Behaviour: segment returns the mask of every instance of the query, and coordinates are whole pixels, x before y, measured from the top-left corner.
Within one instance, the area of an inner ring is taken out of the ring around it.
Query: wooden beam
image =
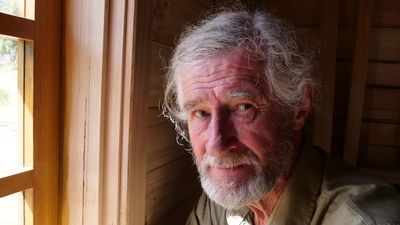
[[[151,53],[152,11],[152,1],[140,0],[115,0],[110,3],[107,44],[106,73],[107,84],[105,88],[104,125],[104,155],[102,213],[101,218],[102,224],[131,225],[140,225],[145,224],[145,211],[147,151],[145,144],[147,131],[148,97],[149,93]]]
[[[338,33],[339,0],[325,0],[322,2],[321,15],[320,32],[322,46],[320,59],[321,59],[320,76],[322,100],[320,106],[320,111],[315,114],[313,137],[313,144],[330,153],[331,147],[332,125],[334,106],[335,76],[336,62],[337,37]]]
[[[0,13],[0,34],[10,36],[17,37],[19,38],[32,40],[34,39],[35,29],[35,21],[19,17],[6,14],[2,13]]]
[[[147,126],[146,122],[148,111],[148,101],[151,65],[151,44],[153,20],[153,1],[143,0],[129,0],[127,7],[126,34],[125,38],[126,42],[125,66],[124,71],[125,76],[124,85],[125,98],[123,104],[123,128],[124,132],[122,137],[123,157],[126,161],[122,168],[126,168],[127,174],[126,179],[122,184],[123,187],[127,187],[127,191],[123,202],[120,207],[124,210],[124,216],[121,220],[121,225],[140,225],[145,224],[145,213],[146,177],[146,171],[147,153],[145,145],[145,137]]]
[[[368,58],[372,61],[377,61],[394,63],[400,61],[400,46],[397,41],[400,40],[400,29],[396,28],[372,27],[370,33],[370,41]],[[355,28],[350,27],[341,27],[339,31],[338,51],[337,53],[338,59],[348,60],[352,60],[353,58],[356,34]]]
[[[22,191],[29,188],[33,187],[33,170],[30,168],[21,168],[23,169],[19,169],[11,171],[7,173],[0,174],[0,198],[5,196],[11,194]]]
[[[123,91],[124,83],[125,31],[127,1],[123,0],[110,1],[109,9],[109,13],[107,44],[107,53],[105,61],[107,63],[105,77],[106,82],[104,98],[105,98],[104,107],[104,147],[103,186],[102,200],[103,202],[101,218],[103,225],[110,224],[120,225],[120,220],[121,212],[125,210],[120,208],[121,202],[121,195],[125,194],[126,187],[121,185],[121,181],[128,178],[120,174],[128,174],[123,172],[122,163],[123,160],[122,155],[123,153],[121,144],[122,128],[123,102],[124,98],[129,98],[129,96],[125,96]]]
[[[33,193],[34,225],[51,225],[58,224],[58,211],[59,155],[60,148],[59,141],[59,116],[60,110],[59,105],[60,77],[60,37],[61,15],[61,1],[45,0],[35,0],[35,28],[34,45],[33,104],[33,142],[34,188]]]
[[[105,179],[103,172],[103,135],[105,131],[103,123],[105,87],[106,49],[107,24],[108,4],[115,1],[99,0],[71,0],[62,2],[63,6],[63,22],[62,31],[63,48],[62,57],[63,79],[62,83],[63,101],[62,105],[63,113],[63,136],[62,167],[62,178],[60,182],[60,207],[61,216],[59,224],[64,225],[78,224],[83,225],[103,225],[101,218],[103,214],[102,205],[103,179]],[[107,224],[117,224],[115,223],[103,223]]]
[[[350,90],[345,137],[344,152],[344,159],[349,163],[353,165],[357,165],[360,133],[364,101],[365,87],[367,76],[368,59],[370,32],[373,10],[374,4],[374,0],[360,0],[358,11],[356,39],[354,55],[353,69]]]
[[[368,64],[367,85],[381,86],[392,87],[400,88],[400,81],[399,77],[400,71],[400,63],[369,62]],[[336,83],[348,83],[350,79],[351,75],[352,66],[351,62],[338,62],[336,67],[337,72]]]

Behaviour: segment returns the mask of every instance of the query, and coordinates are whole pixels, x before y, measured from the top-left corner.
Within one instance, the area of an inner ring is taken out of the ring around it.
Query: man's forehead
[[[178,88],[178,95],[180,104],[182,107],[184,102],[188,101],[188,105],[192,105],[199,102],[204,101],[204,96],[201,95],[208,91],[215,91],[220,96],[232,98],[254,97],[259,96],[259,89],[264,89],[267,85],[267,81],[262,62],[258,61],[252,61],[248,58],[248,54],[240,51],[236,51],[228,54],[217,56],[202,60],[196,61],[182,65],[179,69]]]
[[[237,70],[238,71],[254,70],[255,71],[263,70],[264,61],[256,60],[252,60],[248,55],[248,53],[238,50],[225,54],[220,54],[210,57],[181,64],[180,71],[181,75],[190,75],[197,72],[204,74],[214,74],[222,72],[226,69],[233,71]]]

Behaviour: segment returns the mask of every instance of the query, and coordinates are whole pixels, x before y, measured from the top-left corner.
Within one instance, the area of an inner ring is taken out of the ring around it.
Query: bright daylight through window
[[[32,86],[32,71],[29,65],[33,63],[32,59],[33,55],[32,42],[21,39],[0,34],[0,178],[16,174],[19,172],[32,168],[32,112],[32,93],[28,93]],[[0,225],[28,225],[32,223],[31,216],[32,212],[30,200],[32,199],[32,189],[25,191],[20,191],[0,198]],[[26,6],[25,1],[17,0],[0,0],[0,13],[24,17],[27,15],[25,8]],[[11,186],[13,184],[5,184]]]

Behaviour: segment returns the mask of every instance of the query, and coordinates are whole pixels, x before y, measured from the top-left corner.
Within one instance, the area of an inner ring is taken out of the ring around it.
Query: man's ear
[[[302,101],[299,106],[296,110],[294,110],[292,127],[293,125],[293,130],[300,130],[303,128],[307,118],[312,109],[312,102],[314,94],[314,88],[312,85],[308,85],[307,87],[303,89],[303,94]]]

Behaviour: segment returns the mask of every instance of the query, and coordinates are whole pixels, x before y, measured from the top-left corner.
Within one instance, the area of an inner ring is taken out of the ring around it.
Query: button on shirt
[[[297,163],[288,183],[267,223],[269,225],[368,225],[400,225],[400,195],[390,185],[362,174],[340,160],[329,156],[314,147],[303,147]],[[227,210],[212,201],[203,193],[188,219],[186,225],[255,225],[252,211],[246,207],[236,211]]]

